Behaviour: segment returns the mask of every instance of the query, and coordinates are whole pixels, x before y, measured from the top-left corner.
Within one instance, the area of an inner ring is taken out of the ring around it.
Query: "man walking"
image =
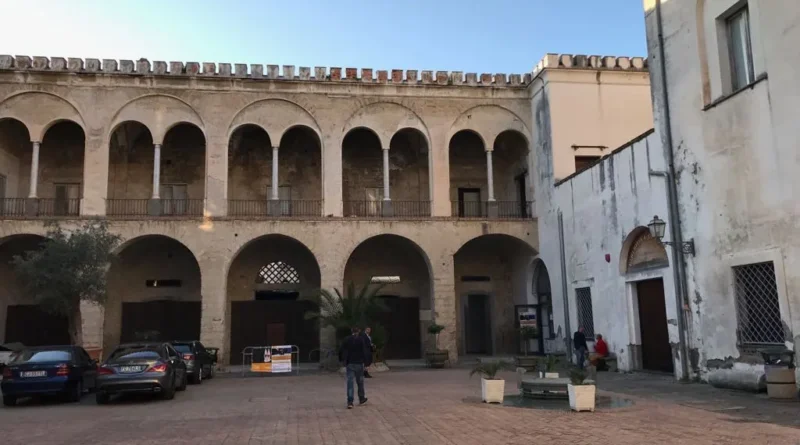
[[[372,344],[371,333],[371,327],[368,326],[364,328],[363,334],[367,343],[371,353],[374,353],[375,349],[373,342]],[[367,367],[365,367],[364,373],[364,377],[367,378],[372,378]]]
[[[588,349],[585,336],[583,327],[579,327],[578,331],[574,333],[573,341],[573,345],[575,349],[577,364],[578,368],[584,369],[584,365],[586,354],[587,349]]]
[[[347,408],[353,409],[354,395],[353,381],[355,380],[358,390],[359,404],[362,405],[367,402],[364,389],[364,369],[371,364],[371,350],[365,339],[362,335],[359,327],[353,326],[351,330],[352,335],[348,336],[343,343],[340,350],[340,356],[346,368]]]

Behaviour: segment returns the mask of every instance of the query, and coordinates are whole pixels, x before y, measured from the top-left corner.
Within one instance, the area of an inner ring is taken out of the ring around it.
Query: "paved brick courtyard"
[[[800,444],[800,428],[791,421],[798,416],[785,416],[774,424],[744,421],[735,397],[747,400],[757,396],[744,395],[716,398],[713,404],[722,413],[692,407],[688,396],[671,397],[663,391],[657,398],[644,391],[633,391],[633,406],[589,413],[490,406],[472,402],[481,392],[478,378],[469,379],[465,369],[403,371],[379,374],[367,383],[368,405],[350,410],[345,409],[344,379],[337,375],[318,375],[253,378],[222,377],[188,389],[172,401],[124,400],[105,407],[95,406],[93,396],[86,396],[80,404],[37,403],[11,408],[0,408],[0,430],[3,444],[79,444],[112,443],[119,445],[140,444],[419,444],[658,444]],[[616,378],[608,384],[618,392],[625,387],[625,378]],[[513,374],[507,374],[507,395],[516,393]],[[704,385],[693,385],[700,390],[686,389],[687,394],[701,394],[709,389]],[[800,405],[792,404],[781,409],[800,414]],[[633,380],[632,385],[648,384],[647,379]],[[678,386],[665,380],[660,388]],[[765,408],[751,407],[747,410],[772,409],[766,404]]]

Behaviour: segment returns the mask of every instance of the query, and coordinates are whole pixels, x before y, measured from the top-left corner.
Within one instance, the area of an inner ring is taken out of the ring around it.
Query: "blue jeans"
[[[577,367],[581,369],[584,369],[584,365],[586,357],[586,349],[581,347],[582,348],[577,348],[576,351]]]
[[[354,395],[353,380],[355,379],[358,389],[358,393],[359,401],[363,401],[365,399],[364,384],[364,364],[349,364],[346,366],[347,394],[347,400],[348,404],[352,404],[354,400]]]

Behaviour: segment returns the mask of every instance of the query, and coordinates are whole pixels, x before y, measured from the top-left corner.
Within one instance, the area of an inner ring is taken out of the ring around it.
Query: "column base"
[[[27,198],[25,202],[25,215],[28,217],[34,217],[38,216],[39,212],[39,204],[40,202],[38,198]]]
[[[487,204],[487,217],[492,218],[497,218],[499,214],[498,202],[494,201],[488,201]]]
[[[151,216],[161,216],[162,212],[162,204],[160,199],[156,198],[153,198],[148,201],[147,207],[148,215]]]
[[[390,217],[394,216],[392,201],[390,200],[383,200],[382,202],[382,206],[381,215],[384,217]]]
[[[268,202],[268,214],[274,217],[278,217],[282,215],[282,208],[280,200],[270,199]]]

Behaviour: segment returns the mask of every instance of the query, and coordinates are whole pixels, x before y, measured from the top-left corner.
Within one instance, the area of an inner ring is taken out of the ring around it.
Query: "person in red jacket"
[[[605,358],[607,358],[609,354],[608,346],[601,334],[597,334],[596,338],[595,347],[595,351],[593,355],[590,360],[597,368],[597,370],[607,370]]]

